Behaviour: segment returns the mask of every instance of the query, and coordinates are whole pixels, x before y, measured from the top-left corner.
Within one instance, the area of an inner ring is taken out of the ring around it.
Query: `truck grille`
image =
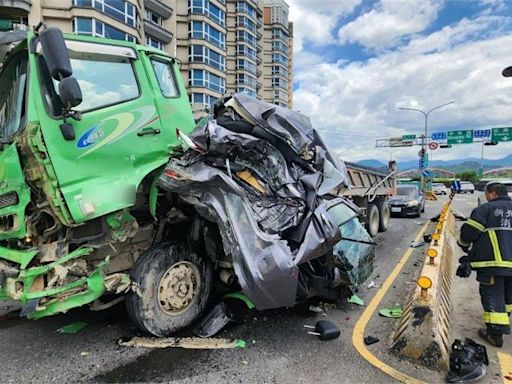
[[[0,209],[3,208],[10,206],[15,205],[18,203],[18,196],[16,192],[9,192],[9,193],[1,195],[0,196]]]

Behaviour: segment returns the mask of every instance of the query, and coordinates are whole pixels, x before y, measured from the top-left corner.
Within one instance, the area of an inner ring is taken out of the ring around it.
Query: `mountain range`
[[[436,168],[442,168],[456,172],[461,172],[467,170],[478,170],[480,166],[480,158],[467,158],[463,159],[443,160],[434,160],[428,166]],[[488,169],[512,166],[512,154],[500,159],[484,159],[483,163],[485,169]],[[409,160],[411,161],[398,162],[397,165],[400,171],[418,168],[418,160]],[[379,168],[382,167],[386,167],[386,164],[376,159],[366,159],[358,162],[361,165]]]

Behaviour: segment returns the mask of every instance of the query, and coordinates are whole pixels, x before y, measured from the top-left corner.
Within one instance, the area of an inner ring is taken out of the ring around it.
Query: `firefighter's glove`
[[[472,270],[471,269],[470,263],[470,259],[468,256],[464,256],[459,259],[459,263],[460,263],[459,267],[457,268],[456,275],[462,278],[468,278],[471,274]]]

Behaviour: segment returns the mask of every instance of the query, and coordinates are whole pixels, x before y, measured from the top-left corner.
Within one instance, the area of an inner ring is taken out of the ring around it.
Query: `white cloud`
[[[338,32],[338,36],[341,44],[350,43],[358,43],[368,48],[375,49],[380,49],[388,47],[397,43],[404,37],[416,33],[424,31],[437,17],[438,12],[442,6],[441,1],[431,0],[381,0],[374,8],[345,25]]]
[[[363,1],[361,0],[345,0],[341,1],[337,0],[289,0],[290,10],[290,20],[294,22],[294,48],[296,52],[302,51],[304,41],[308,40],[318,45],[325,45],[334,42],[332,32],[339,18],[352,13],[357,6]]]
[[[375,139],[410,133],[422,134],[424,119],[419,113],[398,111],[398,107],[409,106],[426,109],[455,99],[456,104],[434,112],[429,118],[429,132],[451,129],[473,129],[512,125],[512,81],[501,76],[502,69],[512,64],[512,35],[499,28],[512,27],[512,18],[480,17],[473,20],[463,19],[458,23],[427,36],[415,36],[408,45],[395,51],[382,54],[365,62],[337,63],[322,62],[317,56],[310,55],[295,75],[298,88],[294,94],[294,108],[310,116],[314,125],[331,145],[347,160],[359,160],[365,158],[379,158],[385,161],[389,156],[386,150],[375,148]],[[461,146],[448,150],[436,151],[434,158],[441,159],[476,156],[480,154],[478,145]],[[511,153],[510,143],[486,148],[486,157],[497,158]],[[399,159],[409,159],[417,157],[418,147],[402,149],[392,155]]]

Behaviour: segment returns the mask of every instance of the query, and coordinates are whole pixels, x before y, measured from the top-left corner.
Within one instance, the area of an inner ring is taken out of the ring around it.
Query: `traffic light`
[[[487,146],[491,146],[498,145],[498,142],[494,141],[489,141],[491,142],[485,142],[484,145]]]
[[[441,143],[440,148],[452,148],[452,145],[450,144],[442,144]]]

